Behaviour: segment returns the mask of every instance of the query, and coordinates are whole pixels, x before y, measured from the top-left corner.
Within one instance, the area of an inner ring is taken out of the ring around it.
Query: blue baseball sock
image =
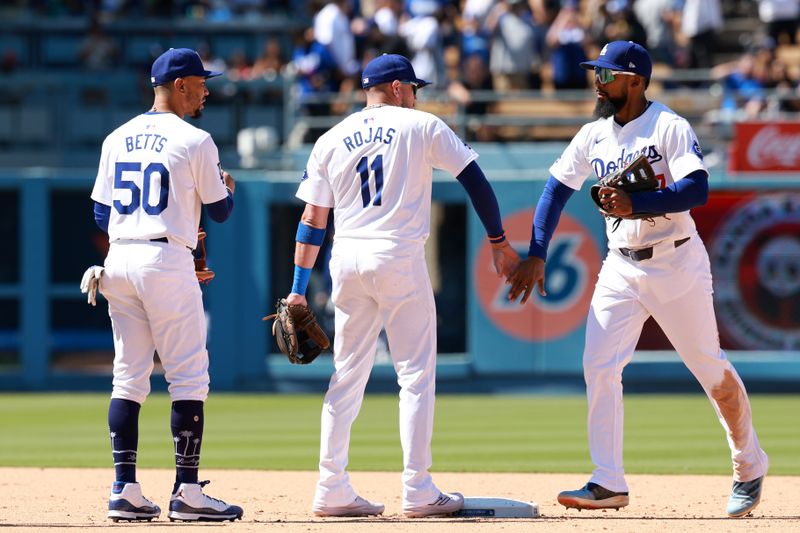
[[[141,405],[133,401],[115,398],[110,401],[108,412],[108,423],[116,477],[116,481],[124,483],[136,483],[136,464],[138,444],[138,422]]]
[[[171,421],[171,428],[175,445],[176,476],[173,494],[177,491],[178,487],[181,483],[198,483],[198,472],[200,460],[200,450],[202,442],[203,424],[204,417],[203,413],[204,401],[182,400],[172,402]]]

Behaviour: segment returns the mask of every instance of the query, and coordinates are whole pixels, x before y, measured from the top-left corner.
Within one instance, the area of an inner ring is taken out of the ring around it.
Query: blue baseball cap
[[[617,71],[629,72],[637,74],[649,79],[652,72],[652,62],[649,54],[645,48],[638,44],[631,41],[614,41],[605,45],[602,49],[597,59],[593,61],[581,62],[580,66],[586,69],[592,69],[596,67],[607,68]]]
[[[384,83],[391,82],[395,80],[412,84],[419,88],[429,85],[430,82],[417,78],[413,68],[409,60],[402,55],[394,54],[384,54],[373,59],[367,64],[362,73],[362,88],[366,89]]]
[[[186,48],[171,48],[163,53],[153,62],[151,70],[151,84],[155,87],[174,80],[180,78],[191,76],[200,76],[205,78],[209,78],[221,75],[223,72],[218,72],[205,70],[201,59],[198,53],[194,50]]]

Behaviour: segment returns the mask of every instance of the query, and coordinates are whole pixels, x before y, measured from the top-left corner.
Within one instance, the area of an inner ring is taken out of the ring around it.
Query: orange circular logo
[[[493,268],[490,243],[486,242],[479,248],[476,257],[475,279],[480,306],[495,326],[514,338],[530,341],[542,341],[560,337],[569,333],[585,322],[594,286],[600,267],[600,255],[594,239],[586,227],[566,213],[562,213],[558,227],[550,242],[545,270],[545,287],[548,297],[542,297],[536,288],[525,305],[507,300],[509,287],[503,278],[498,278]],[[533,210],[525,209],[505,218],[503,222],[510,244],[522,257],[526,257],[530,241]]]

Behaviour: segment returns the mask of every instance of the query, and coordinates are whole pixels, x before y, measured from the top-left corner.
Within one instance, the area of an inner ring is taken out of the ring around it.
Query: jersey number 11
[[[377,155],[370,166],[367,157],[362,157],[359,161],[356,169],[360,176],[361,182],[361,194],[364,208],[368,207],[371,198],[369,181],[370,173],[370,169],[374,172],[375,180],[375,197],[371,205],[380,207],[383,187],[383,170],[382,155]]]

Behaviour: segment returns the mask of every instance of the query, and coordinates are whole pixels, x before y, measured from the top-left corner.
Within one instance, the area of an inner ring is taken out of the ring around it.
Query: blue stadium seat
[[[19,126],[15,134],[16,139],[23,142],[42,143],[48,143],[53,142],[54,130],[53,118],[49,107],[36,105],[24,105],[19,110]]]
[[[133,117],[146,111],[146,110],[139,107],[124,106],[126,107],[117,107],[112,110],[111,117],[111,121],[107,134],[128,121],[133,118]]]
[[[150,65],[155,57],[161,52],[169,47],[165,39],[155,36],[149,35],[147,36],[133,36],[126,39],[125,45],[123,53],[124,61],[127,65]]]
[[[84,144],[93,143],[97,145],[98,150],[107,134],[111,132],[111,114],[109,110],[103,108],[82,106],[70,109],[68,119],[68,128],[70,141]]]
[[[222,58],[228,63],[233,53],[239,50],[243,51],[251,62],[254,58],[254,51],[249,39],[245,37],[224,35],[213,38],[212,47],[213,53],[218,57]]]
[[[77,35],[54,35],[43,38],[41,45],[41,59],[45,66],[69,66],[73,67],[80,62],[79,53],[82,41],[81,37]]]
[[[7,52],[15,54],[18,67],[23,67],[28,65],[30,60],[28,43],[22,36],[10,34],[5,35],[0,35],[0,60],[4,57]]]
[[[257,106],[253,105],[248,107],[247,111],[244,116],[244,122],[243,127],[249,127],[270,126],[279,131],[283,131],[283,112],[281,106]]]
[[[190,123],[210,133],[217,145],[231,144],[235,142],[235,135],[233,123],[233,119],[230,109],[224,108],[204,108],[202,118],[198,120],[189,120]]]
[[[15,135],[13,123],[14,113],[14,108],[4,106],[0,108],[0,143],[11,142]]]

